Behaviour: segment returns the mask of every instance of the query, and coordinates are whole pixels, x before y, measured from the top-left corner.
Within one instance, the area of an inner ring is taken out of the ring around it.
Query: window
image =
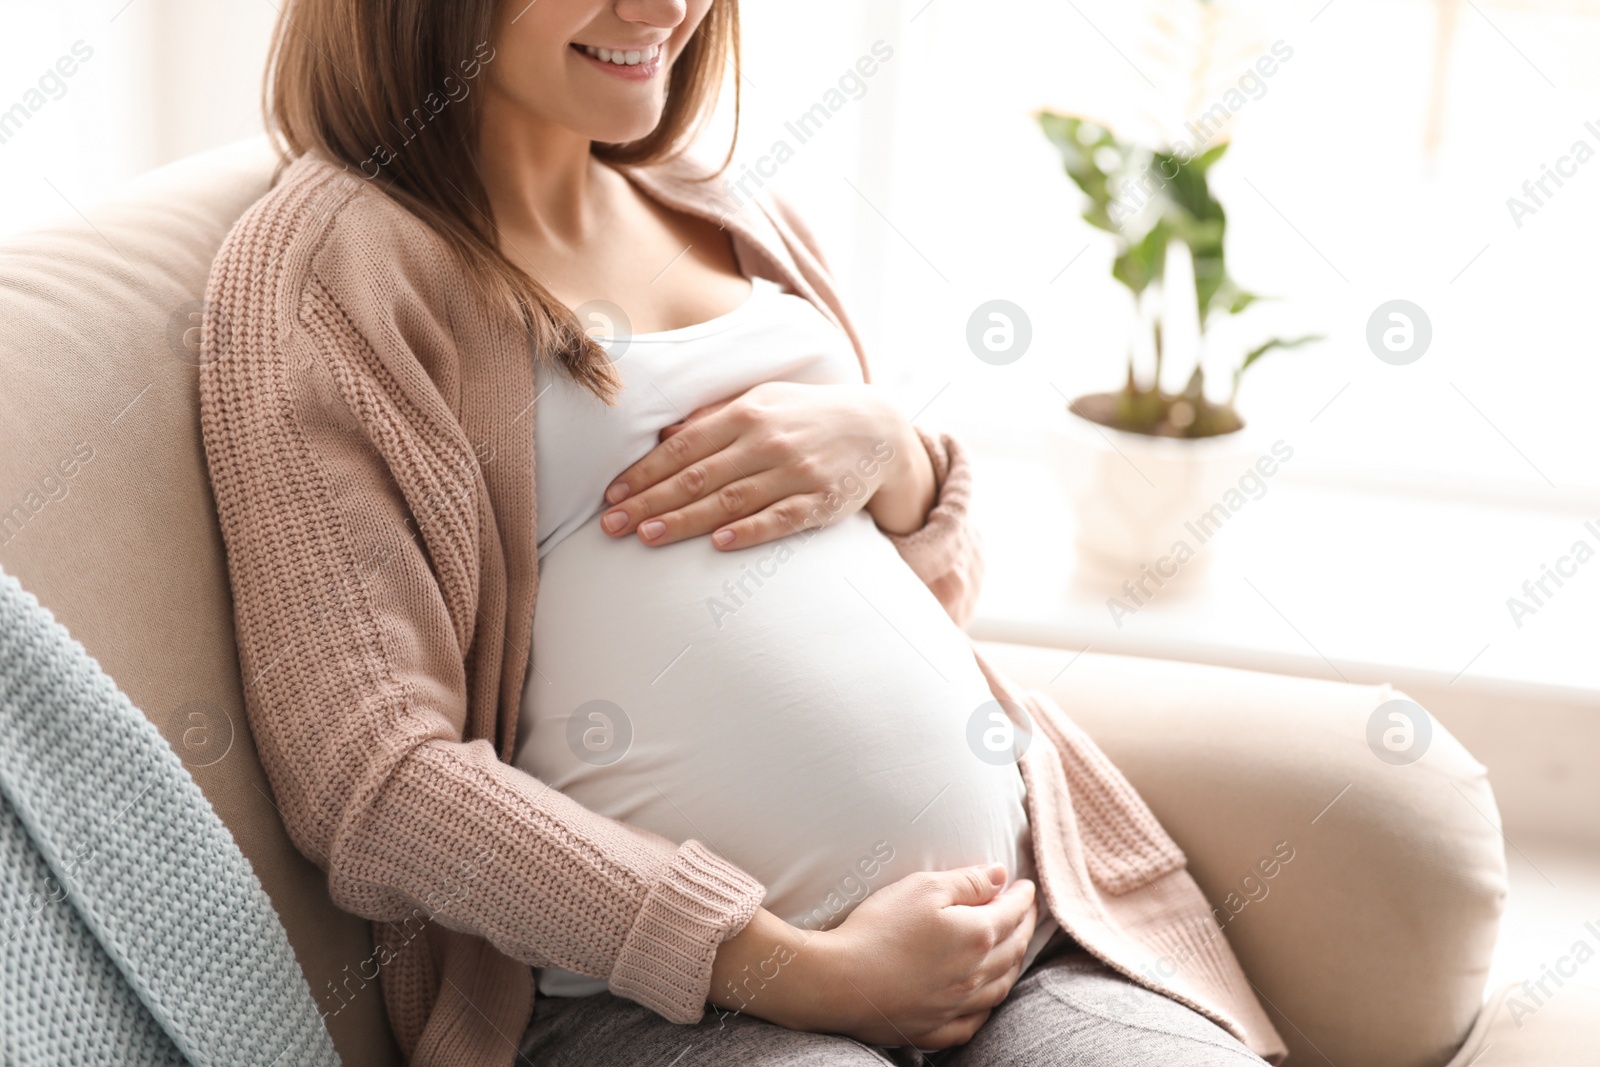
[[[939,0],[863,5],[828,0],[807,5],[805,20],[783,5],[745,4],[746,74],[739,165],[766,164],[770,180],[813,218],[858,313],[879,378],[925,419],[998,441],[1061,417],[1065,398],[1117,384],[1131,327],[1131,300],[1109,276],[1110,239],[1077,218],[1079,198],[1030,115],[1038,107],[1081,112],[1128,130],[1182,129],[1181,117],[1205,115],[1275,41],[1293,53],[1231,113],[1232,145],[1213,182],[1230,215],[1230,266],[1246,286],[1279,297],[1215,331],[1206,359],[1219,370],[1257,339],[1280,333],[1327,333],[1317,348],[1275,354],[1250,372],[1239,401],[1248,420],[1294,436],[1308,471],[1502,500],[1600,501],[1594,415],[1600,384],[1591,308],[1600,278],[1594,246],[1600,225],[1600,7],[1575,0],[1314,0],[1296,4],[1212,3],[1204,20],[1195,4],[1087,0],[978,4]],[[968,314],[993,297],[1020,304],[1033,324],[1026,358],[1001,368],[974,360],[964,341]],[[1400,368],[1376,360],[1364,339],[1373,310],[1396,297],[1419,304],[1432,322],[1432,346],[1419,362]],[[869,78],[844,77],[879,42],[893,52]],[[821,104],[830,117],[802,141],[793,120]],[[774,164],[779,141],[793,153]]]
[[[58,3],[4,3],[5,32],[0,35],[0,234],[17,232],[83,213],[94,219],[93,203],[136,174],[183,156],[258,133],[261,72],[276,10],[272,3],[220,5],[200,0],[64,0]]]

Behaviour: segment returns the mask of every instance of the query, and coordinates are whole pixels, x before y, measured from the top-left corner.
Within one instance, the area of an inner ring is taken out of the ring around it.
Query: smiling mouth
[[[636,49],[612,49],[573,43],[571,47],[598,61],[624,67],[635,67],[651,64],[660,57],[663,47],[659,44],[651,45]]]

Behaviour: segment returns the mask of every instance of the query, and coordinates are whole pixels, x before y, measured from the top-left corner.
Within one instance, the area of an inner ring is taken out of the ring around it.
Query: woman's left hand
[[[743,548],[775,540],[800,530],[824,526],[862,508],[887,532],[905,534],[921,528],[934,501],[936,485],[931,460],[911,425],[869,384],[820,385],[766,381],[735,397],[702,407],[662,431],[660,444],[613,480],[605,495],[612,507],[602,517],[602,529],[616,538],[635,531],[644,544],[662,545],[709,533],[718,549]]]

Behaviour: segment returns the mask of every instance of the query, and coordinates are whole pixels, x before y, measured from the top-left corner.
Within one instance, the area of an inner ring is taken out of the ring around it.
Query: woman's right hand
[[[718,982],[713,983],[713,1001],[798,1029],[845,1034],[874,1046],[912,1045],[924,1051],[955,1046],[968,1041],[1018,980],[1024,953],[1035,929],[1035,889],[1032,881],[1020,880],[1001,892],[1006,876],[1003,865],[912,874],[871,894],[835,929],[807,936],[765,912],[719,952],[716,970],[733,973],[741,956],[752,951],[769,958],[773,941],[787,940],[771,923],[801,936],[783,955],[785,964],[755,999],[729,1001],[717,996]]]

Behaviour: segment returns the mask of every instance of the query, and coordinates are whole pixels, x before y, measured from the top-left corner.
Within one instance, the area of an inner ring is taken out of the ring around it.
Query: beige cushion
[[[1524,990],[1519,983],[1498,990],[1481,1015],[1472,1035],[1449,1067],[1580,1067],[1600,1067],[1600,989],[1563,981],[1559,986],[1542,972],[1528,978],[1546,980],[1543,989]],[[1594,952],[1596,936],[1586,931],[1573,933],[1575,940],[1582,938]],[[1571,972],[1573,963],[1558,956],[1550,962]]]
[[[1380,704],[1402,695],[1385,686],[1360,686],[1090,653],[1073,663],[1071,652],[997,645],[991,661],[1022,684],[1045,689],[1105,748],[1189,857],[1191,871],[1213,905],[1241,962],[1291,1051],[1290,1063],[1407,1067],[1445,1064],[1460,1045],[1478,1013],[1506,889],[1506,871],[1497,810],[1482,766],[1437,725],[1427,752],[1412,766],[1395,766],[1378,759],[1366,741],[1368,719]],[[1281,842],[1294,852],[1287,864],[1269,862]],[[1555,1063],[1532,1054],[1516,1063]]]
[[[376,982],[359,977],[372,951],[367,923],[332,906],[322,872],[294,849],[275,812],[244,716],[222,543],[206,476],[197,412],[198,309],[211,259],[235,218],[266,191],[273,162],[263,140],[185,160],[146,176],[104,205],[81,205],[88,219],[0,242],[0,563],[67,626],[173,745],[259,875],[280,915],[308,980],[345,1064],[398,1064]]]
[[[196,412],[196,319],[209,262],[231,223],[268,185],[272,159],[259,139],[205,154],[149,175],[81,220],[3,242],[0,281],[0,563],[54,611],[169,739],[250,858],[279,911],[314,992],[330,1014],[329,1027],[346,1064],[397,1064],[376,984],[359,976],[371,949],[366,923],[331,906],[321,871],[295,851],[278,821],[243,715],[222,545],[207,484]],[[1192,870],[1213,902],[1259,897],[1228,918],[1228,935],[1299,1062],[1419,1067],[1444,1063],[1474,1019],[1505,884],[1495,808],[1480,766],[1444,734],[1414,767],[1384,765],[1365,747],[1365,719],[1387,691],[1089,654],[1064,671],[1069,652],[987,645],[995,665],[1030,687],[1048,688],[1123,768],[1190,856]],[[1480,1067],[1579,1062],[1539,1052],[1539,1032],[1564,1040],[1555,1003],[1533,1024],[1506,1036]],[[1283,841],[1295,852],[1262,880],[1258,866]]]

